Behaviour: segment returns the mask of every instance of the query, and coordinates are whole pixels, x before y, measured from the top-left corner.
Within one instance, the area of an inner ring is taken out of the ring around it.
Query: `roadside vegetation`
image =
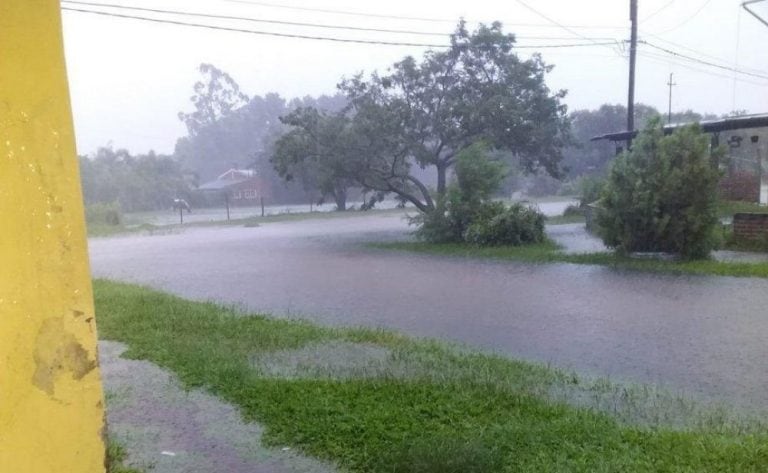
[[[436,244],[424,242],[390,242],[368,243],[367,247],[376,249],[404,251],[443,256],[478,258],[486,258],[507,261],[515,261],[535,264],[552,263],[564,263],[605,266],[615,269],[674,274],[706,275],[768,278],[768,262],[729,262],[710,259],[688,260],[668,260],[634,257],[618,253],[604,252],[569,254],[562,252],[557,244],[549,241],[541,244],[518,247],[503,246],[495,247],[483,247],[461,244]]]
[[[588,380],[571,373],[428,340],[415,340],[386,330],[326,328],[304,322],[244,314],[210,303],[193,302],[141,287],[98,280],[94,285],[100,336],[128,344],[128,357],[148,360],[175,372],[188,388],[204,388],[239,407],[246,419],[261,422],[266,428],[265,441],[274,446],[292,446],[318,458],[332,461],[349,471],[374,472],[601,471],[759,471],[768,461],[768,430],[761,422],[721,409],[715,410],[653,388],[615,385],[605,380]]]
[[[464,243],[482,246],[494,246],[505,245],[516,246],[544,242],[544,216],[534,209],[519,203],[508,205],[492,198],[505,176],[505,165],[500,161],[491,159],[484,144],[477,143],[461,151],[457,156],[455,167],[455,179],[447,188],[445,194],[437,196],[436,206],[434,210],[423,212],[410,219],[411,223],[419,226],[415,233],[417,238],[431,243]]]
[[[718,161],[723,152],[722,147],[710,150],[709,138],[698,125],[687,126],[665,137],[660,117],[656,117],[645,127],[634,141],[632,149],[617,157],[612,166],[600,199],[597,214],[597,231],[606,245],[621,253],[642,252],[660,252],[678,255],[684,260],[705,259],[719,244],[717,230],[719,225],[717,211],[719,170],[711,164]]]

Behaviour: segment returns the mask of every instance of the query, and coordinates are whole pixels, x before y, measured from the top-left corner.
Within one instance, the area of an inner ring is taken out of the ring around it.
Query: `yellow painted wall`
[[[0,473],[72,473],[104,471],[103,400],[96,351],[96,334],[84,226],[84,219],[64,61],[58,0],[0,0]]]

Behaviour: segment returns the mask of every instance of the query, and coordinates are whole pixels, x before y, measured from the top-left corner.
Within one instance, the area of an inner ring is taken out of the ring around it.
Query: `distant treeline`
[[[272,203],[304,203],[321,200],[323,192],[310,186],[307,179],[287,182],[278,175],[271,162],[275,143],[289,128],[280,119],[298,108],[312,108],[334,113],[347,107],[347,97],[340,95],[315,97],[287,100],[275,93],[250,98],[241,92],[238,85],[229,75],[213,66],[204,64],[199,68],[203,79],[194,85],[193,112],[179,114],[180,119],[187,125],[188,134],[178,140],[173,155],[158,155],[154,153],[131,155],[128,151],[102,148],[92,155],[80,159],[85,204],[117,204],[125,212],[143,211],[170,208],[174,198],[184,198],[195,206],[215,204],[195,191],[198,185],[213,179],[230,168],[254,169],[270,183]],[[612,143],[589,141],[593,136],[624,129],[626,121],[626,107],[606,104],[595,110],[577,110],[568,115],[571,136],[569,144],[563,148],[561,166],[567,181],[586,175],[602,174],[615,154]],[[545,175],[529,176],[512,168],[504,192],[522,191],[534,194],[557,193],[562,182]],[[639,103],[636,107],[636,122],[640,127],[651,117],[659,114],[657,109]],[[674,122],[688,122],[717,117],[690,111],[672,114]]]

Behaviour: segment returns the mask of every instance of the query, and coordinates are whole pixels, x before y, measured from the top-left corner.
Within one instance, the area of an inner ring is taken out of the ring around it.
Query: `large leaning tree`
[[[313,107],[300,107],[280,120],[292,128],[276,141],[272,161],[274,167],[280,176],[289,181],[299,181],[306,191],[316,188],[322,199],[331,195],[339,211],[346,210],[347,196],[350,188],[359,187],[356,177],[360,174],[353,167],[357,156],[349,142],[350,130],[350,120],[344,112],[333,112],[321,111]]]
[[[463,20],[451,36],[450,46],[444,50],[427,52],[421,61],[408,57],[393,65],[386,75],[374,74],[367,78],[360,75],[342,82],[339,87],[350,103],[343,112],[333,114],[297,112],[283,120],[294,128],[291,140],[304,142],[308,147],[305,154],[295,145],[289,155],[277,153],[274,162],[288,161],[295,165],[305,159],[313,159],[321,165],[328,164],[345,178],[353,180],[364,189],[395,194],[426,213],[437,208],[433,191],[411,172],[414,166],[425,168],[434,167],[437,174],[437,199],[445,194],[448,176],[459,152],[480,140],[495,149],[509,151],[517,158],[524,169],[530,172],[543,169],[553,176],[560,176],[561,151],[569,136],[566,108],[561,102],[565,91],[552,92],[545,84],[545,75],[551,68],[537,55],[522,60],[515,52],[515,36],[502,31],[502,24],[481,25],[473,32],[469,32]],[[320,129],[326,126],[336,130],[335,134],[321,133]]]

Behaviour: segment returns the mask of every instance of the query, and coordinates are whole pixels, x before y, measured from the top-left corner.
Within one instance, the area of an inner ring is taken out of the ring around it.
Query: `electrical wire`
[[[70,7],[63,6],[61,10],[121,18],[176,25],[242,33],[300,39],[318,40],[348,43],[394,46],[410,46],[432,48],[447,48],[449,44],[436,44],[358,39],[283,33],[254,30],[215,25],[149,17]],[[529,45],[515,45],[515,49],[538,49],[584,47],[599,45],[599,46],[615,44],[615,41],[610,42],[596,43],[592,42],[584,43],[572,43]]]
[[[422,31],[390,29],[369,28],[349,26],[322,24],[276,20],[260,19],[247,17],[211,14],[181,11],[138,7],[123,5],[104,3],[85,2],[72,0],[61,0],[67,4],[80,5],[92,7],[101,7],[125,10],[157,13],[206,18],[243,21],[290,26],[295,26],[320,28],[386,33],[403,34],[446,37],[447,33],[426,32]]]
[[[283,33],[255,30],[181,21],[175,20],[155,18],[78,8],[66,7],[64,6],[60,8],[65,11],[84,13],[118,18],[145,21],[157,23],[209,29],[267,36],[272,36],[289,38],[328,41],[335,42],[377,45],[396,46],[409,46],[433,48],[433,47],[440,48],[447,47],[447,44],[437,44],[370,40],[358,39]]]
[[[601,45],[596,42],[591,40],[587,37],[576,31],[572,28],[566,25],[562,24],[540,11],[531,6],[523,0],[516,0],[516,2],[528,10],[556,26],[557,26],[573,35],[591,42],[596,45]],[[617,55],[621,53],[616,50],[623,44],[617,41],[613,45],[616,49],[612,48],[608,48]]]
[[[665,34],[675,30],[683,26],[695,18],[710,4],[712,0],[705,0],[705,2],[690,16],[675,26],[671,28],[655,33],[657,34]]]
[[[650,37],[657,41],[663,42],[670,46],[688,51],[702,57],[710,59],[714,61],[728,64],[739,69],[746,70],[760,74],[764,74],[768,75],[768,71],[752,68],[744,67],[734,61],[706,53],[679,43],[668,40],[660,36],[645,31],[641,31],[640,35],[643,39],[646,37]]]
[[[268,36],[349,43],[394,46],[404,46],[434,48],[446,48],[448,44],[440,44],[360,39],[273,32],[231,27],[225,26],[149,17],[63,6],[61,10],[127,19],[174,25]],[[746,71],[741,69],[712,62],[677,52],[650,42],[646,40],[639,40],[638,44],[649,46],[670,56],[700,64],[740,74],[768,80],[768,75]],[[587,37],[582,37],[590,42],[531,45],[516,45],[517,49],[530,49],[567,48],[597,46],[614,46],[621,44],[617,41],[605,42],[597,42]],[[164,10],[151,10],[158,13],[169,14],[180,14],[180,12]],[[138,7],[126,7],[122,8],[133,8],[138,9]],[[68,3],[75,2],[64,0]],[[517,1],[525,5],[521,0]],[[81,4],[88,2],[77,2]]]
[[[391,15],[371,13],[357,12],[346,10],[325,9],[308,7],[293,6],[253,0],[220,0],[225,2],[250,5],[261,6],[265,7],[322,13],[360,17],[414,21],[419,21],[437,23],[446,23],[455,24],[457,20],[449,19]],[[605,25],[566,25],[570,28],[579,29],[624,29],[624,27],[611,26]],[[533,27],[552,27],[552,25],[508,22],[501,22],[510,26]]]
[[[724,79],[729,81],[733,80],[759,87],[766,87],[768,82],[759,82],[752,80],[730,76],[723,73],[715,72],[709,69],[705,69],[701,67],[697,67],[689,63],[678,60],[668,55],[646,51],[638,51],[639,56],[660,64],[669,66],[670,64],[703,74]]]
[[[387,19],[430,22],[435,23],[455,23],[455,20],[420,17],[404,16],[368,13],[329,9],[293,6],[252,0],[222,0],[231,3],[246,4],[274,8],[278,8],[299,11],[304,11],[342,15]]]
[[[670,1],[648,15],[641,19],[640,18],[640,22],[643,22],[648,20],[665,10],[669,7],[674,4],[676,0],[670,0]]]
[[[449,33],[443,33],[409,30],[374,28],[299,22],[265,19],[237,16],[191,12],[186,11],[148,8],[106,3],[87,2],[74,0],[61,0],[66,4],[126,10],[195,17],[252,22],[260,23],[317,28],[335,29],[370,32],[417,35],[446,37]],[[566,40],[572,38],[560,36],[515,36],[519,39],[534,40]],[[614,38],[600,37],[591,40],[614,41]]]
[[[648,40],[641,40],[637,42],[640,44],[645,45],[663,52],[669,55],[681,58],[704,65],[740,74],[768,80],[768,75],[760,74],[746,71],[733,67],[706,61],[671,50],[647,41]]]

